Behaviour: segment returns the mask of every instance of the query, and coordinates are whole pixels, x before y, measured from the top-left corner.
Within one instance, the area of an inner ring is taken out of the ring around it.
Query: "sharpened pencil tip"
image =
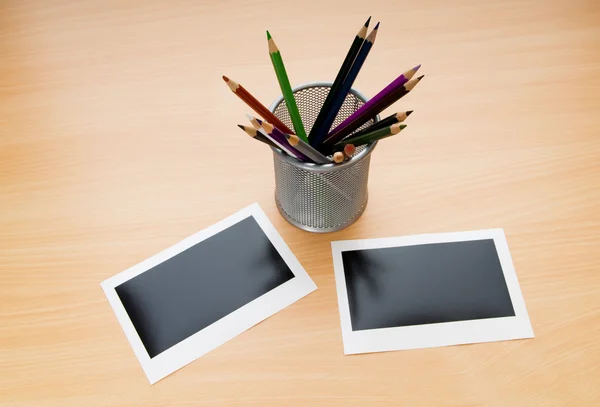
[[[230,79],[226,76],[224,75],[223,74],[222,78],[225,82],[229,82]]]
[[[406,111],[406,116],[410,116],[413,112],[413,110],[408,110],[410,111]]]
[[[371,19],[371,15],[365,23],[364,26],[367,27],[368,27]]]
[[[416,78],[418,81],[419,81],[426,75],[422,75]]]
[[[419,70],[421,66],[421,64],[420,64],[416,66],[412,69],[414,72],[415,72]]]
[[[240,129],[245,130],[245,126],[241,125],[237,124],[239,125],[237,125]]]
[[[268,40],[272,38],[268,30],[266,32],[267,38]]]
[[[376,37],[378,32],[379,22],[377,24],[369,34],[366,39],[366,41],[368,41],[372,43],[374,43]],[[364,30],[364,27],[363,28]]]

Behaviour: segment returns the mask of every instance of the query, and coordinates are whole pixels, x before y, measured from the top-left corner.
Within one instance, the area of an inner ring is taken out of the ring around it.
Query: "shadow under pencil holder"
[[[368,199],[368,181],[370,161],[370,155],[377,143],[376,141],[367,145],[358,147],[353,157],[341,164],[329,164],[321,165],[302,162],[288,155],[277,148],[273,148],[275,181],[276,185],[275,198],[278,210],[287,221],[299,228],[307,231],[321,233],[338,231],[353,224],[365,210]],[[293,92],[307,134],[309,133],[330,90],[332,83],[311,83],[296,87]],[[334,122],[332,128],[339,124],[357,110],[368,100],[355,89],[350,90]],[[294,128],[282,95],[271,105],[270,109],[287,127]],[[361,129],[379,120],[379,116],[363,125]]]

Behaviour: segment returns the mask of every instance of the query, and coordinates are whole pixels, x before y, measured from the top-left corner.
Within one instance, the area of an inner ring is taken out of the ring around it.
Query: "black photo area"
[[[352,326],[353,331],[459,321],[514,316],[515,314],[494,242],[490,239],[484,240],[429,244],[401,247],[346,251],[342,253]]]
[[[294,275],[253,217],[249,217],[201,242],[147,271],[116,287],[117,294],[151,358],[159,354],[294,277]]]

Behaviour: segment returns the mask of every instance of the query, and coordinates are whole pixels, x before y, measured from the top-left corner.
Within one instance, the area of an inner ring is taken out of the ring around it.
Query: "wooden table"
[[[593,1],[492,1],[348,2],[194,1],[4,1],[0,2],[0,405],[5,406],[364,406],[598,406],[600,402],[600,5]],[[334,240],[493,228],[504,227],[536,336],[536,339],[353,356],[343,356],[329,241]],[[151,387],[148,383],[100,287],[101,281],[257,200],[319,287],[314,293]],[[370,97],[406,68],[422,62],[425,80],[395,110],[415,109],[406,131],[373,152],[368,209],[355,225],[335,234],[315,235],[300,231],[280,217],[274,203],[271,152],[235,128],[249,111],[219,79],[223,73],[240,82],[267,104],[279,94],[268,56],[264,30],[268,27],[280,46],[293,85],[316,80],[332,80],[356,31],[369,14],[382,23],[377,42],[354,86]]]

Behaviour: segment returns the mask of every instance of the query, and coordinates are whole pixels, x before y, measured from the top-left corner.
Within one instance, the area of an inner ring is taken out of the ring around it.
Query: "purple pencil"
[[[296,155],[299,160],[303,161],[314,162],[311,159],[290,144],[286,137],[284,133],[270,123],[263,121],[259,122],[262,128],[266,133],[278,142],[283,145],[289,150],[290,150]]]
[[[412,78],[421,66],[420,64],[402,74],[393,81],[344,121],[330,132],[326,138],[326,143],[330,143],[329,139],[339,141],[341,131],[346,135],[348,135],[353,131],[377,115],[381,110],[377,112],[376,107],[391,94],[404,85]]]
[[[280,143],[278,138],[268,134],[264,128],[262,127],[263,121],[250,115],[246,115],[254,127],[256,129],[269,140],[271,141],[281,150],[292,157],[299,159],[301,161],[305,161],[303,157],[294,148],[289,145],[290,142]]]

